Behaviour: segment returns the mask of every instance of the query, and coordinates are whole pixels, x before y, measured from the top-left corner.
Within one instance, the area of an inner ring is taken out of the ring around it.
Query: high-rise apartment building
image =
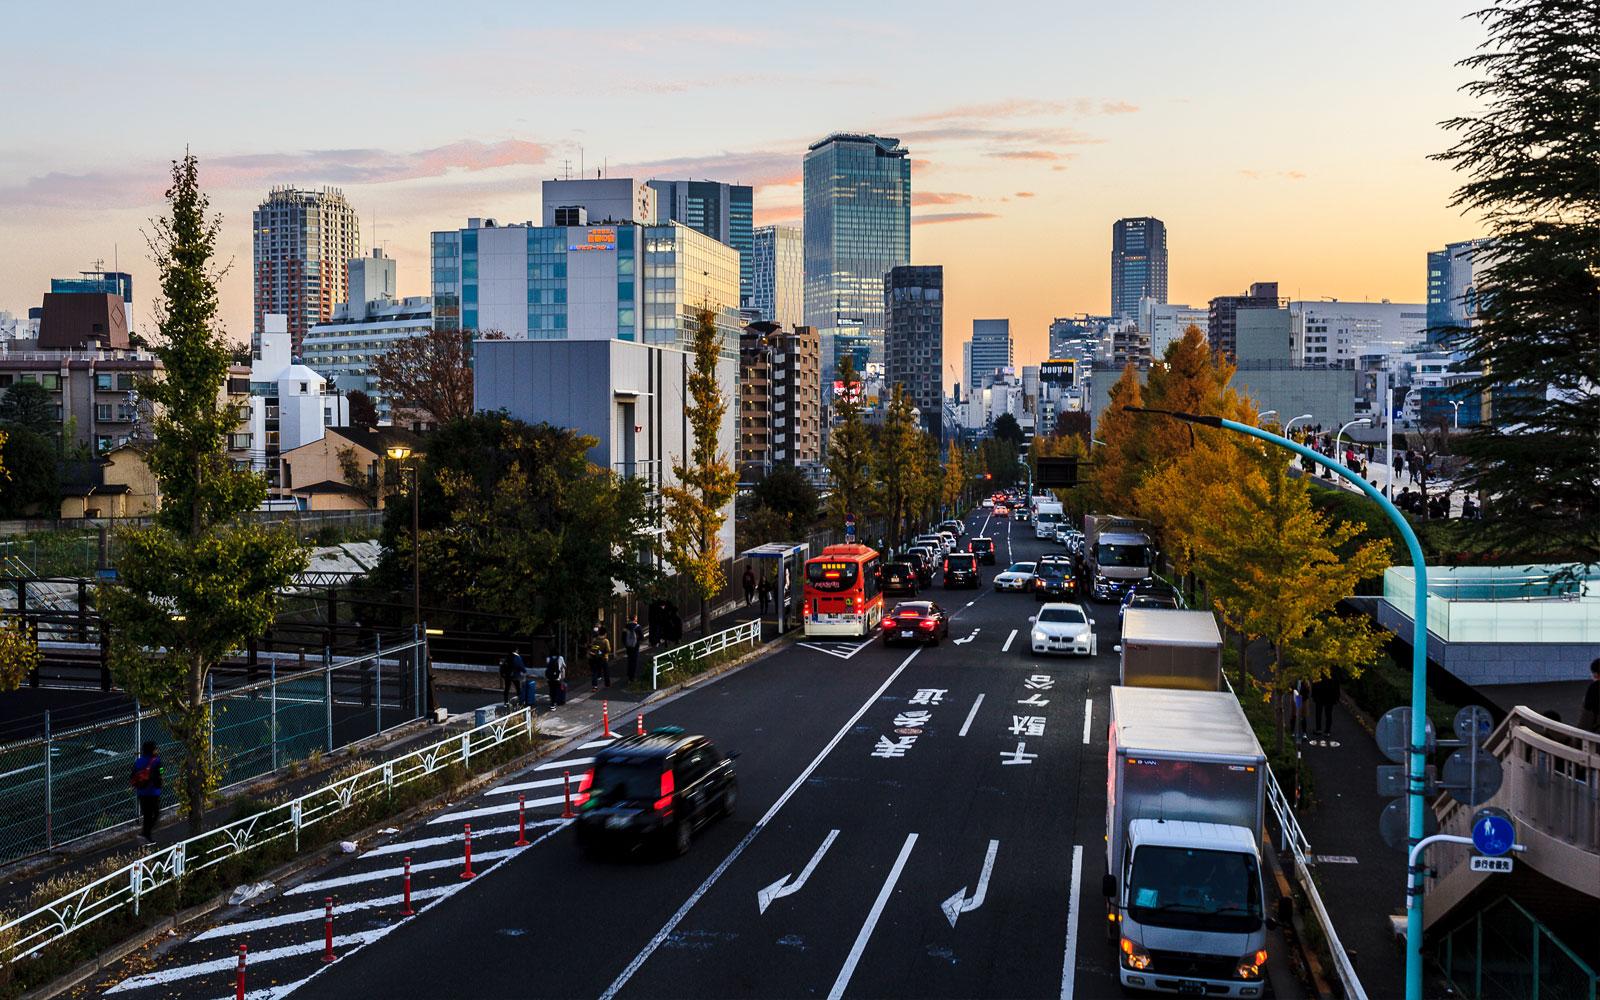
[[[1448,345],[1458,330],[1469,328],[1474,322],[1478,308],[1480,276],[1485,266],[1491,241],[1479,239],[1447,244],[1443,250],[1428,252],[1427,257],[1427,341],[1429,346],[1436,349]]]
[[[883,277],[892,267],[910,263],[910,158],[898,139],[863,134],[835,133],[809,146],[803,165],[805,308],[806,324],[817,328],[822,341],[822,365],[830,380],[839,356],[848,353],[855,358],[857,371],[883,360]]]
[[[676,221],[734,248],[740,255],[740,305],[749,305],[753,291],[753,189],[749,186],[707,181],[676,181],[650,180],[646,184],[657,193],[657,221]]]
[[[739,421],[739,464],[748,476],[764,475],[774,465],[816,466],[821,460],[820,344],[815,330],[802,325],[785,330],[778,323],[759,321],[746,326],[740,336]]]
[[[1149,217],[1119,219],[1113,226],[1111,262],[1111,319],[1116,320],[1124,318],[1136,319],[1139,300],[1143,297],[1153,298],[1157,303],[1166,303],[1168,295],[1168,252],[1165,225],[1161,220]]]
[[[753,230],[752,242],[753,248],[752,285],[750,300],[745,305],[764,321],[778,324],[789,330],[804,323],[804,252],[801,229],[795,227],[779,226],[764,226]]]
[[[1009,327],[1009,319],[973,319],[973,336],[964,348],[964,384],[969,387],[968,392],[975,395],[983,387],[985,378],[993,379],[998,372],[1004,372],[1014,368],[1014,353]]]
[[[924,430],[939,439],[943,423],[943,265],[901,265],[888,270],[883,280],[885,323],[885,380],[891,392],[894,385],[902,385],[921,415]]]
[[[1237,296],[1223,296],[1210,299],[1208,313],[1208,340],[1214,350],[1223,356],[1232,358],[1237,356],[1237,313],[1241,310],[1266,308],[1275,309],[1279,308],[1278,282],[1259,282],[1251,284],[1245,294]]]
[[[251,345],[259,351],[265,314],[286,315],[292,355],[298,356],[304,335],[312,326],[331,317],[336,304],[347,301],[346,262],[362,255],[357,214],[338,189],[305,190],[282,186],[273,189],[253,214],[254,322]]]

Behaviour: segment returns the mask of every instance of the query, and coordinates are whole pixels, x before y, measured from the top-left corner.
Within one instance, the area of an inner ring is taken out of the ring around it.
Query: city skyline
[[[1153,22],[1144,44],[1199,52],[1218,45],[1249,51],[1196,77],[1182,58],[1132,81],[1115,72],[1114,52],[1087,51],[1065,68],[1054,54],[1061,34],[1113,38],[1131,22],[1114,11],[1038,11],[1026,38],[975,16],[925,25],[890,8],[877,23],[851,16],[862,38],[840,45],[813,16],[705,10],[697,22],[613,30],[582,10],[541,14],[549,24],[493,5],[474,20],[433,26],[426,44],[407,33],[426,9],[401,2],[377,33],[403,50],[430,53],[414,76],[387,78],[353,62],[347,70],[216,44],[242,24],[132,13],[114,25],[74,24],[87,52],[151,51],[153,67],[130,79],[117,70],[121,113],[105,118],[69,114],[111,87],[108,62],[4,112],[13,134],[51,137],[0,156],[0,202],[11,238],[0,252],[0,310],[37,307],[50,277],[78,272],[99,258],[135,276],[134,327],[149,328],[155,283],[140,233],[159,209],[167,162],[189,144],[200,158],[201,179],[223,221],[218,257],[234,264],[222,283],[222,319],[233,341],[250,337],[250,211],[274,185],[339,186],[360,216],[363,246],[381,247],[400,262],[401,295],[427,294],[428,234],[471,216],[538,220],[540,181],[563,174],[711,179],[754,187],[754,225],[799,222],[801,162],[807,145],[836,130],[898,136],[913,156],[912,262],[945,265],[947,359],[974,317],[1009,316],[1020,365],[1040,361],[1052,316],[1109,311],[1109,224],[1137,212],[1162,218],[1171,236],[1170,299],[1201,303],[1271,274],[1290,297],[1424,301],[1426,251],[1483,235],[1481,226],[1446,205],[1457,176],[1425,158],[1451,142],[1437,122],[1475,106],[1455,89],[1468,75],[1453,64],[1482,40],[1465,3],[1371,8],[1327,27],[1311,11],[1283,10],[1258,27],[1240,11],[1175,8]],[[372,100],[398,108],[365,123],[334,116],[281,129],[265,111],[289,95],[247,86],[270,66],[297,97],[367,86]],[[1326,51],[1359,52],[1361,78],[1302,73],[1297,48],[1277,39],[1312,35]],[[671,42],[711,36],[727,55],[715,71],[683,66]],[[47,37],[67,29],[62,11],[19,11],[19,30]],[[577,71],[596,49],[618,52],[619,71],[606,79]],[[355,12],[327,11],[329,32],[376,30]],[[507,58],[530,45],[544,56],[539,72],[508,69]],[[806,72],[772,72],[772,55],[806,50]],[[891,43],[917,58],[881,64],[862,57]],[[160,58],[167,44],[193,54],[184,69]],[[24,78],[40,56],[24,50],[12,68]],[[1149,157],[1151,143],[1186,151],[1183,157]],[[1299,130],[1307,142],[1281,143],[1282,130]],[[560,50],[587,38],[589,53]],[[468,95],[469,107],[439,113]]]

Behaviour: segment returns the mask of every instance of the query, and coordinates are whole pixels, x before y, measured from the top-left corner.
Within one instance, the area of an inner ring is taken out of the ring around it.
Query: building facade
[[[761,321],[746,326],[741,333],[739,368],[739,461],[742,477],[748,481],[764,475],[774,465],[816,466],[821,460],[820,346],[816,330],[802,325],[785,330],[776,323]]]
[[[250,398],[248,416],[250,470],[263,474],[273,495],[286,491],[288,485],[281,475],[280,457],[283,453],[321,439],[326,427],[348,423],[348,402],[344,397],[326,392],[327,380],[311,368],[293,359],[287,317],[269,314],[263,318],[264,326],[250,372]]]
[[[392,420],[391,399],[379,388],[371,365],[397,342],[424,334],[432,325],[431,301],[426,295],[395,300],[381,299],[340,305],[331,319],[312,328],[307,334],[302,347],[302,361],[327,380],[334,391],[342,396],[357,389],[372,398],[381,424]]]
[[[902,385],[921,415],[923,429],[938,439],[942,437],[944,384],[943,337],[943,265],[903,265],[890,269],[883,278],[885,322],[885,378],[888,386]]]
[[[963,376],[969,392],[975,394],[984,386],[986,379],[993,380],[998,373],[1014,373],[1014,350],[1009,327],[1009,319],[973,319],[973,335],[965,347],[963,359]]]
[[[883,277],[891,268],[910,263],[910,155],[897,139],[863,134],[835,133],[809,146],[803,165],[805,323],[816,328],[822,340],[822,364],[830,379],[841,354],[853,355],[858,371],[884,359]]]
[[[1165,304],[1168,296],[1168,252],[1165,225],[1161,220],[1150,217],[1120,219],[1113,224],[1111,262],[1111,319],[1116,320],[1124,318],[1137,319],[1139,299],[1148,297]]]
[[[265,314],[286,315],[293,353],[298,355],[305,333],[317,323],[330,318],[337,303],[348,301],[346,261],[362,255],[357,214],[337,188],[326,188],[316,191],[282,187],[273,189],[253,214],[254,322],[251,347],[259,348]]]
[[[1289,307],[1294,356],[1304,364],[1356,369],[1362,356],[1378,353],[1397,355],[1424,345],[1428,321],[1428,307],[1423,303],[1361,302],[1332,301],[1291,301]]]
[[[1156,359],[1164,358],[1169,345],[1181,340],[1190,326],[1194,326],[1205,333],[1209,324],[1209,310],[1181,304],[1159,303],[1147,296],[1139,301],[1139,330],[1147,338],[1149,354]]]
[[[1276,309],[1279,305],[1277,282],[1259,282],[1251,285],[1244,295],[1215,297],[1209,301],[1207,331],[1209,341],[1215,351],[1227,357],[1234,357],[1237,353],[1237,314],[1240,310],[1265,308]]]
[[[753,187],[710,181],[676,181],[650,180],[646,184],[657,193],[657,222],[676,221],[735,249],[740,254],[740,306],[749,305],[753,294]]]
[[[1479,276],[1486,266],[1490,241],[1479,239],[1447,244],[1442,250],[1429,252],[1427,258],[1426,340],[1429,347],[1436,349],[1448,346],[1459,331],[1470,327],[1476,318],[1479,298]]]
[[[800,228],[783,226],[766,226],[754,229],[752,238],[753,254],[751,298],[745,306],[754,311],[757,319],[790,328],[804,324],[804,251],[802,234]]]

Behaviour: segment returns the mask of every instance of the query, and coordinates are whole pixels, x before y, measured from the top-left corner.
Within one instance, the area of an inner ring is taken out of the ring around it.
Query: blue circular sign
[[[1510,851],[1515,842],[1514,826],[1508,818],[1492,814],[1480,817],[1473,827],[1472,838],[1474,845],[1482,854],[1492,857],[1498,857]]]

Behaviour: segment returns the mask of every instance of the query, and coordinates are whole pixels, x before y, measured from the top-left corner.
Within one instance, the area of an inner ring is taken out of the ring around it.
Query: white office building
[[[287,315],[269,313],[263,315],[263,328],[251,368],[248,424],[250,437],[249,460],[251,471],[265,474],[270,489],[276,492],[279,486],[279,454],[321,439],[327,426],[342,426],[348,424],[348,401],[341,396],[326,393],[327,379],[291,356],[291,336]]]
[[[1203,333],[1207,330],[1210,310],[1206,307],[1193,307],[1185,304],[1163,303],[1147,296],[1139,300],[1139,329],[1149,342],[1149,351],[1152,358],[1163,359],[1170,344],[1181,340],[1189,326],[1195,326]]]
[[[1293,358],[1301,363],[1354,370],[1362,356],[1377,353],[1396,355],[1419,349],[1424,344],[1428,322],[1427,305],[1422,303],[1325,301],[1292,301],[1289,305]]]

